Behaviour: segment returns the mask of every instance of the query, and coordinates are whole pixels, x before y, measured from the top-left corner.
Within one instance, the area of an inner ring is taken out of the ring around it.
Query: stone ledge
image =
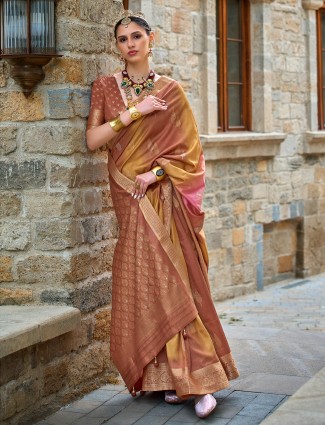
[[[306,155],[325,154],[325,131],[319,131],[310,131],[305,133],[304,152],[305,156]]]
[[[200,135],[201,142],[203,147],[205,158],[207,160],[234,159],[257,157],[271,157],[277,155],[279,151],[280,144],[284,141],[286,134],[282,133],[265,133],[243,132],[232,132],[230,133],[220,133],[212,135]]]
[[[56,337],[73,330],[80,324],[81,318],[81,314],[79,310],[73,307],[61,306],[0,306],[0,358],[4,357],[27,347]]]

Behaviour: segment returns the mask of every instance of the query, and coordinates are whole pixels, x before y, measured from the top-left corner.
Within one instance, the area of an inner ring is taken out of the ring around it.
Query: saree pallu
[[[167,101],[168,111],[156,111],[141,118],[119,132],[109,144],[108,161],[111,194],[119,226],[119,236],[114,255],[113,264],[112,317],[110,342],[111,356],[129,390],[176,390],[178,396],[185,398],[191,395],[211,393],[226,388],[231,380],[239,375],[211,297],[207,272],[208,257],[203,228],[204,215],[201,209],[204,186],[204,159],[194,118],[189,104],[183,91],[176,81],[162,76],[155,84],[154,95]],[[105,77],[96,81],[93,88],[91,110],[88,123],[95,126],[113,118],[125,107],[114,77]],[[137,200],[132,197],[135,177],[150,170],[158,164],[166,171],[165,179],[149,186],[144,198]]]

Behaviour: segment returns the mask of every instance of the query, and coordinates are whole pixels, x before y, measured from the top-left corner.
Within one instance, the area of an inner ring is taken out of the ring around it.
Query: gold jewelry
[[[153,43],[151,40],[149,43],[149,46],[148,57],[152,57],[152,53]]]
[[[142,117],[142,115],[140,111],[134,106],[131,106],[129,109],[130,114],[132,121],[136,120]]]
[[[121,24],[125,26],[127,28],[131,21],[130,16],[133,17],[139,17],[146,21],[147,22],[145,19],[145,15],[141,12],[137,12],[133,13],[132,10],[125,10],[123,13],[123,17],[120,16],[115,22],[114,25],[116,25],[121,19]],[[149,27],[149,24],[148,25]]]
[[[157,166],[155,167],[151,170],[154,174],[156,177],[157,181],[158,181],[162,180],[165,176],[165,172],[164,171],[160,166]]]
[[[128,108],[135,105],[135,101],[132,101],[133,98],[131,90],[131,86],[133,88],[134,92],[137,97],[145,90],[146,95],[149,95],[155,86],[154,80],[155,74],[153,70],[150,70],[149,74],[147,78],[142,77],[142,81],[138,80],[138,82],[134,82],[129,76],[126,67],[122,72],[122,78],[121,87],[125,92],[128,104]]]
[[[121,120],[119,115],[118,117],[110,121],[109,122],[109,123],[111,127],[115,132],[119,132],[121,129],[125,127],[125,126]]]

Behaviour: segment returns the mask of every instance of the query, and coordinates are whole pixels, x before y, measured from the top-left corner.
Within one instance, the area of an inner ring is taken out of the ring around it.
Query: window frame
[[[230,107],[229,103],[228,94],[229,81],[227,81],[227,43],[231,39],[227,37],[227,19],[228,9],[227,0],[218,0],[216,3],[216,15],[218,32],[216,33],[217,57],[217,74],[220,70],[220,76],[217,75],[217,90],[218,101],[217,106],[218,110],[217,114],[218,118],[218,132],[250,131],[252,126],[251,99],[251,60],[250,25],[250,2],[247,0],[242,0],[241,20],[242,26],[242,59],[241,63],[242,79],[242,121],[243,125],[239,126],[229,126],[229,111]]]
[[[323,76],[325,71],[323,67],[322,57],[323,51],[325,55],[325,44],[323,47],[322,38],[322,14],[325,18],[325,4],[321,8],[317,10],[317,54],[317,83],[318,105],[318,126],[319,130],[325,130],[324,105],[325,101],[323,93],[325,89],[325,81],[323,80]]]

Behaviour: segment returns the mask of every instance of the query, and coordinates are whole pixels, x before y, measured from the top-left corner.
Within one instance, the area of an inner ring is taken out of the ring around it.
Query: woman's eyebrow
[[[135,31],[131,33],[131,35],[138,34],[138,33],[141,34],[141,32],[139,31]],[[126,37],[126,35],[122,35],[124,34],[121,35],[117,37],[118,39],[124,37]]]

